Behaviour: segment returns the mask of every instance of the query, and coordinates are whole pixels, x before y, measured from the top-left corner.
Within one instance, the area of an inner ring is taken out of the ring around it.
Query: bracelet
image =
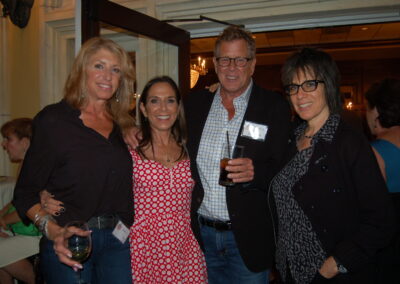
[[[39,209],[34,216],[34,220],[33,221],[34,225],[37,225],[38,222],[41,217],[42,216],[38,213],[42,210],[41,209],[40,207]]]
[[[38,219],[38,224],[37,224],[39,231],[41,231],[43,235],[47,238],[48,238],[48,222],[51,221],[55,222],[55,220],[51,215],[47,214],[46,215],[40,216]]]
[[[39,216],[39,212],[35,214],[33,222],[35,226],[36,224],[37,226],[39,219],[40,221],[41,216],[40,214]]]

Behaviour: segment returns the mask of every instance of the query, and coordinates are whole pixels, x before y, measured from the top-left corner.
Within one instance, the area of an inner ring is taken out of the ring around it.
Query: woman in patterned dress
[[[191,192],[194,184],[190,170],[190,162],[185,147],[186,136],[184,114],[179,91],[175,83],[171,78],[164,76],[155,78],[147,83],[140,98],[140,130],[138,134],[141,138],[138,147],[131,151],[133,162],[133,183],[135,211],[135,220],[130,232],[131,262],[134,283],[206,283],[207,279],[205,263],[203,254],[191,230],[190,223],[190,208]]]
[[[335,63],[327,53],[309,48],[305,48],[290,57],[283,66],[282,77],[286,92],[295,111],[303,121],[295,130],[289,146],[286,164],[273,180],[270,189],[274,200],[269,203],[275,207],[277,243],[276,259],[277,267],[284,283],[302,283],[374,283],[376,252],[390,242],[393,232],[393,212],[386,187],[377,163],[368,142],[361,132],[351,128],[340,118],[339,73]]]

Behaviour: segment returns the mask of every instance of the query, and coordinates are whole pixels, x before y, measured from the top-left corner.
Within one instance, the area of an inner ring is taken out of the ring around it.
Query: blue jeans
[[[83,268],[81,271],[81,278],[85,283],[96,284],[107,284],[111,283],[126,284],[132,284],[132,276],[130,262],[130,253],[128,240],[123,244],[112,235],[112,229],[92,229],[92,251],[90,256],[83,264]],[[76,274],[72,268],[59,262],[58,258],[53,249],[53,242],[43,238],[40,251],[41,256],[40,261],[41,268],[46,284],[72,284],[77,282]]]
[[[201,225],[201,235],[204,245],[209,284],[262,284],[268,284],[269,270],[256,273],[249,270],[244,263],[237,247],[232,231],[218,231],[211,227]]]

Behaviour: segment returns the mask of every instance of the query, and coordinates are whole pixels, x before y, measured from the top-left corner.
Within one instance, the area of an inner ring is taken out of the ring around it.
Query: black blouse
[[[45,189],[54,195],[56,199],[63,202],[66,211],[56,218],[58,224],[62,226],[73,220],[87,220],[94,216],[99,216],[105,214],[117,214],[124,223],[129,227],[133,222],[132,163],[130,155],[121,135],[119,128],[115,124],[112,131],[107,139],[92,129],[85,126],[80,118],[80,111],[72,107],[64,101],[46,107],[34,118],[34,130],[31,145],[25,157],[21,171],[15,189],[13,202],[20,216],[26,220],[26,212],[35,204],[39,202],[39,192]]]

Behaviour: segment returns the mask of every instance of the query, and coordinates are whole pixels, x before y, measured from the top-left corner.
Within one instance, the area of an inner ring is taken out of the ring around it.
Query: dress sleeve
[[[56,154],[55,149],[56,139],[54,139],[55,134],[54,132],[55,118],[52,118],[42,112],[35,117],[33,124],[33,134],[30,146],[25,156],[21,170],[16,185],[14,192],[13,204],[16,208],[18,213],[22,220],[26,223],[30,222],[25,213],[34,205],[40,202],[39,193],[42,190],[46,189],[52,171],[55,167],[56,163]]]

